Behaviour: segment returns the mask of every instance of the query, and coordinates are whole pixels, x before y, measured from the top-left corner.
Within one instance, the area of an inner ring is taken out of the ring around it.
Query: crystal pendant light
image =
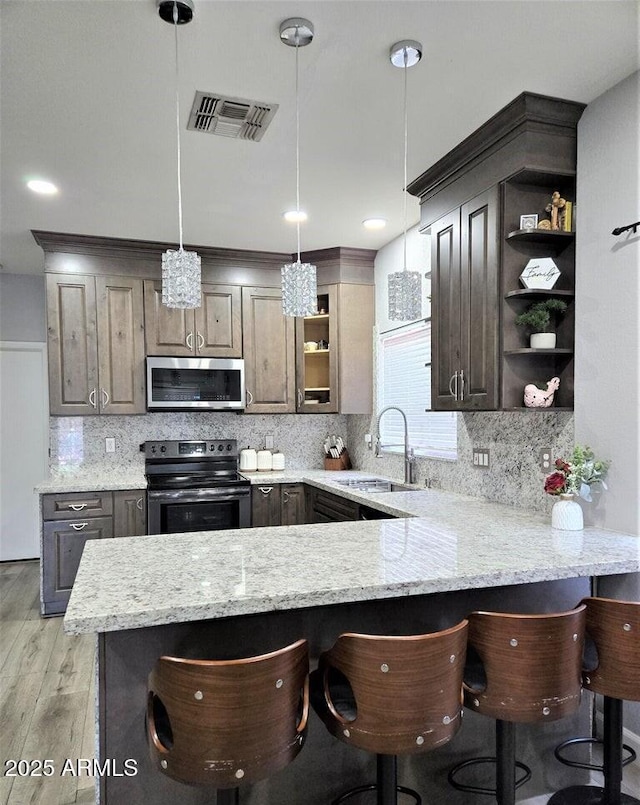
[[[179,221],[179,249],[165,251],[162,256],[162,304],[169,308],[188,309],[198,308],[201,304],[201,260],[197,252],[185,251],[183,247],[180,129],[178,50],[178,25],[189,23],[193,16],[193,3],[189,0],[157,0],[158,13],[163,20],[172,24],[174,28],[175,50],[176,114],[177,152],[178,217]]]
[[[407,102],[407,74],[408,68],[418,63],[422,55],[422,45],[418,42],[411,40],[404,40],[394,44],[390,50],[390,61],[396,67],[404,69],[404,173],[403,196],[403,271],[391,273],[388,277],[388,316],[390,320],[401,321],[412,321],[422,317],[422,278],[420,272],[407,270],[407,161],[408,125]]]
[[[300,203],[299,178],[300,170],[299,147],[299,48],[307,45],[313,40],[314,30],[311,22],[301,18],[289,18],[280,25],[280,38],[283,43],[295,48],[295,105],[296,127],[296,200],[297,260],[282,267],[281,272],[283,312],[285,316],[309,316],[317,313],[317,290],[316,267],[309,263],[302,263],[300,257]]]

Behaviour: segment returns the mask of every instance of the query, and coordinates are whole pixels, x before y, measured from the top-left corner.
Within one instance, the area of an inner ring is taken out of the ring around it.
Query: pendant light
[[[389,57],[393,66],[404,69],[404,172],[403,195],[403,270],[388,275],[388,316],[390,320],[403,321],[412,321],[422,317],[422,278],[420,272],[407,270],[407,156],[408,147],[407,76],[408,69],[418,63],[422,56],[422,44],[413,40],[403,40],[394,44],[390,50]]]
[[[280,24],[280,39],[286,46],[295,47],[295,114],[296,136],[296,214],[295,218],[297,234],[297,260],[282,267],[281,272],[283,312],[285,316],[309,316],[317,313],[317,290],[316,267],[309,263],[302,263],[300,257],[300,225],[301,217],[300,204],[299,109],[299,48],[307,45],[313,40],[314,30],[311,22],[302,18],[289,18]]]
[[[179,249],[165,251],[162,256],[162,304],[169,308],[188,309],[198,308],[201,304],[201,260],[198,253],[184,250],[183,241],[180,130],[178,38],[178,26],[189,23],[193,16],[193,4],[191,0],[157,0],[158,15],[165,21],[172,24],[174,28],[175,53],[177,162],[178,213],[179,229]]]

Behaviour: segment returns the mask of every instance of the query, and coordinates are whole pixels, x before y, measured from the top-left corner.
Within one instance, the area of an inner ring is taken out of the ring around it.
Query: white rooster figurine
[[[559,388],[560,380],[558,377],[553,377],[547,384],[546,390],[538,387],[534,384],[529,384],[524,387],[524,403],[526,407],[537,407],[546,408],[552,405],[555,391]]]

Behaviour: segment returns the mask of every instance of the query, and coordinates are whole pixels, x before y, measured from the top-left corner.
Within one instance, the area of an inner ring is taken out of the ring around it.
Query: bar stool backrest
[[[593,640],[597,654],[597,667],[586,669],[584,673],[584,686],[591,691],[621,700],[640,701],[640,602],[634,602],[592,597],[583,600],[587,607],[586,622],[587,640]]]
[[[488,612],[474,612],[469,617],[469,633],[468,666],[465,672],[465,703],[469,708],[498,720],[527,723],[556,720],[574,712],[580,704],[582,658],[584,639],[586,606],[582,604],[573,610],[557,614],[525,615]]]
[[[349,633],[342,634],[331,649],[321,656],[319,665],[328,711],[326,726],[337,738],[373,753],[392,755],[424,752],[450,739],[460,727],[462,703],[462,676],[466,653],[467,624],[465,620],[456,626],[436,633],[403,637],[377,636]],[[346,713],[335,697],[331,682],[334,669],[346,678],[354,699],[351,713]]]
[[[307,641],[301,640],[278,651],[250,658],[226,661],[210,661],[160,657],[148,679],[147,735],[151,758],[157,768],[169,776],[184,783],[203,784],[218,788],[229,788],[264,778],[286,766],[300,752],[306,733],[309,701],[308,686],[309,659]]]

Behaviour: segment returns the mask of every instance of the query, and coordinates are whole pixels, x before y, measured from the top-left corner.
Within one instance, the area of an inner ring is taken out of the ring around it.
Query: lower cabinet
[[[84,547],[88,540],[111,538],[115,536],[132,536],[146,534],[146,493],[143,489],[130,491],[70,493],[42,495],[42,572],[41,611],[43,615],[64,614],[67,606]]]
[[[306,522],[306,506],[304,485],[300,483],[292,484],[275,484],[262,486],[258,485],[252,487],[252,527],[261,527],[302,524]]]
[[[359,520],[359,504],[355,502],[323,490],[308,486],[306,503],[307,515],[307,522],[313,523],[332,522]]]

